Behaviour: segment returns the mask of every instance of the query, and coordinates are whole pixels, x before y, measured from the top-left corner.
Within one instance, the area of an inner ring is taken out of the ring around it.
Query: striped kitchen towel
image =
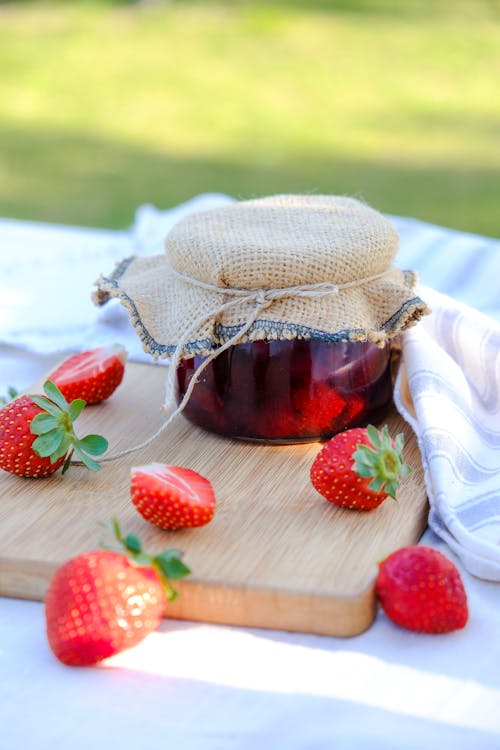
[[[459,557],[467,570],[478,577],[493,581],[500,581],[500,324],[491,318],[435,290],[421,286],[418,291],[432,309],[432,314],[404,334],[403,361],[396,384],[395,399],[397,408],[416,433],[423,460],[430,506],[429,525]]]

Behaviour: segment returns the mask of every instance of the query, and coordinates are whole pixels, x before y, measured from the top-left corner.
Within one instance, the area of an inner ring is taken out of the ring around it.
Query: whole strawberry
[[[386,424],[380,432],[372,424],[365,428],[355,428],[337,434],[326,443],[315,458],[310,471],[311,482],[317,491],[329,501],[341,507],[359,510],[370,510],[378,506],[389,496],[395,499],[400,479],[408,475],[410,467],[405,464],[402,455],[404,439],[402,433],[392,440]]]
[[[95,404],[107,399],[115,390],[122,381],[125,369],[126,353],[120,345],[112,345],[107,347],[101,347],[76,354],[68,358],[51,373],[50,378],[58,387],[67,400],[79,398],[85,400],[87,404]]]
[[[97,456],[107,449],[107,441],[99,435],[88,435],[80,439],[75,434],[73,423],[84,408],[85,401],[78,399],[69,404],[54,384],[48,380],[44,385],[45,395],[22,395],[0,409],[0,469],[23,477],[47,477],[63,466],[63,473],[68,467],[73,453],[91,470],[99,470],[99,465],[90,455]]]
[[[181,528],[202,526],[210,522],[214,516],[216,505],[216,500],[212,486],[206,478],[189,468],[153,463],[148,465],[131,468],[130,492],[132,501],[140,514],[147,520],[163,529],[172,530]]]
[[[167,601],[173,601],[177,595],[168,580],[186,576],[190,571],[181,560],[179,550],[169,550],[154,557],[145,554],[137,537],[131,533],[123,539],[117,522],[113,520],[113,529],[123,551],[99,550],[81,554],[62,565],[52,578],[45,599],[46,633],[51,650],[62,663],[73,666],[90,666],[137,644],[158,627],[165,613]]]
[[[390,555],[380,564],[376,584],[376,593],[382,607],[389,618],[400,626],[413,631],[425,633],[446,633],[465,627],[468,620],[468,610],[466,594],[460,574],[456,567],[444,554],[430,547],[416,545],[400,549]]]

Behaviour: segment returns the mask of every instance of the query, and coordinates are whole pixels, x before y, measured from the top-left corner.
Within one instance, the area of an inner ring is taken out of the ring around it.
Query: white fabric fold
[[[95,315],[89,291],[99,272],[103,260],[112,265],[130,251],[130,233],[14,221],[0,220],[0,343],[43,354],[53,351],[62,351],[78,347]]]
[[[209,193],[200,195],[172,209],[161,211],[150,205],[138,207],[133,225],[130,229],[119,231],[73,227],[0,219],[0,343],[44,355],[51,353],[81,350],[102,343],[111,343],[119,338],[125,344],[132,359],[146,359],[139,341],[128,321],[128,316],[123,308],[109,304],[99,315],[91,300],[94,283],[102,272],[112,270],[114,264],[131,255],[148,255],[161,252],[166,234],[176,221],[189,213],[223,205],[233,200],[227,196]]]
[[[415,430],[423,460],[430,506],[429,525],[458,555],[469,572],[487,580],[500,581],[500,324],[477,311],[431,289],[423,287],[418,291],[432,309],[432,314],[403,335],[403,366],[399,372],[395,390],[396,407]]]

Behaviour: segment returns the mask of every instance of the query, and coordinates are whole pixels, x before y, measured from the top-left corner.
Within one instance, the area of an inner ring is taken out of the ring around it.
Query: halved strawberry
[[[71,400],[77,398],[85,400],[87,404],[95,404],[108,398],[115,390],[122,381],[125,369],[126,353],[120,345],[111,345],[82,352],[69,357],[51,373],[50,380],[56,384],[67,400]]]
[[[205,525],[211,521],[215,513],[216,501],[212,486],[206,478],[189,468],[154,463],[144,466],[132,467],[130,489],[132,502],[143,517],[153,524],[168,530]]]

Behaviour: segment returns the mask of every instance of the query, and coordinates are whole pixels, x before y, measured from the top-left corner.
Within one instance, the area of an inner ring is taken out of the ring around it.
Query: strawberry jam
[[[392,398],[392,384],[390,368],[390,344],[382,348],[366,342],[330,342],[294,339],[289,340],[255,341],[232,346],[212,360],[201,373],[183,413],[189,421],[207,430],[230,437],[273,443],[294,443],[326,439],[343,430],[377,421],[384,416]],[[181,360],[177,373],[178,401],[182,398],[196,369],[203,360],[202,356]]]

